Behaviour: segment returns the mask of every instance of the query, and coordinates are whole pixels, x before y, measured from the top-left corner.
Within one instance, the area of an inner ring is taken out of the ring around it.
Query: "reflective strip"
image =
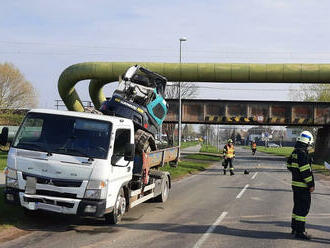
[[[235,169],[234,168],[230,168],[231,171]]]
[[[297,214],[292,213],[292,219],[295,219],[296,215]]]
[[[307,171],[305,170],[310,170],[310,165],[308,164],[306,165],[305,165],[299,168],[300,172]]]
[[[298,168],[299,168],[299,165],[295,163],[290,164],[292,165],[288,164],[287,163],[287,167]]]
[[[310,177],[304,178],[304,181],[307,183],[312,181],[313,179],[313,178],[311,175]]]
[[[234,148],[233,144],[230,148],[227,144],[227,152],[226,156],[229,158],[232,158],[234,155]]]
[[[296,153],[295,153],[291,155],[293,157],[291,158],[297,159],[298,158]]]
[[[311,140],[311,136],[305,134],[301,134],[301,136],[309,139],[310,140]]]
[[[306,222],[306,217],[296,215],[295,218],[296,221]]]
[[[303,182],[292,181],[292,186],[301,187],[307,188],[307,184]]]

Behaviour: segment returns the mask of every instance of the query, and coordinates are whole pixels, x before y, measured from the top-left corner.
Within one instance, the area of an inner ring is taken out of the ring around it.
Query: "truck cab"
[[[14,139],[9,151],[6,171],[6,183],[5,198],[7,202],[19,204],[29,210],[35,210],[39,209],[68,214],[99,216],[112,212],[121,187],[128,184],[132,177],[134,154],[134,127],[131,120],[123,118],[67,111],[45,110],[36,109],[28,112]]]

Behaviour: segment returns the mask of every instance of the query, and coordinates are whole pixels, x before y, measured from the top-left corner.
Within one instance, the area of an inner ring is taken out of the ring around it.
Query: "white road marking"
[[[257,171],[252,177],[251,179],[254,180],[258,173]]]
[[[247,184],[237,196],[236,199],[239,199],[244,193],[249,186],[249,184]]]
[[[217,219],[207,230],[203,235],[197,242],[193,248],[197,248],[201,247],[204,242],[205,242],[208,237],[222,220],[223,220],[228,213],[229,212],[223,212]]]

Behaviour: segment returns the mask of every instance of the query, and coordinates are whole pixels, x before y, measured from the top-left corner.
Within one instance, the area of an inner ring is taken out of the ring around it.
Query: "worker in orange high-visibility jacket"
[[[224,173],[226,176],[226,171],[229,164],[230,175],[234,175],[233,159],[235,158],[235,151],[232,139],[228,139],[227,143],[224,147],[223,152],[223,161]]]
[[[255,155],[257,147],[256,142],[254,141],[252,141],[251,145],[252,155]]]
[[[287,167],[292,174],[292,184],[294,205],[292,213],[291,224],[292,229],[291,233],[295,235],[295,238],[308,240],[312,237],[305,232],[305,225],[306,217],[309,211],[311,203],[311,194],[314,190],[315,185],[312,171],[311,166],[311,159],[308,153],[308,146],[313,143],[313,138],[312,134],[308,131],[303,131],[298,137],[295,146],[294,150],[288,159]]]

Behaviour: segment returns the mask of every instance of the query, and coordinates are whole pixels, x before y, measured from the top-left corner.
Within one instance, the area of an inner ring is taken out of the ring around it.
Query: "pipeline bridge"
[[[270,83],[330,83],[330,64],[260,64],[238,63],[165,63],[143,62],[87,62],[73,65],[65,69],[60,76],[58,83],[59,93],[68,110],[84,112],[84,107],[74,86],[79,82],[85,80],[89,80],[89,93],[94,106],[98,109],[106,98],[103,92],[103,87],[107,84],[114,82],[131,66],[138,64],[164,76],[171,82],[205,82]],[[323,159],[330,161],[330,144],[329,107],[320,103],[313,105],[315,103],[266,103],[258,102],[238,103],[220,102],[216,103],[209,101],[196,108],[191,108],[187,104],[183,106],[183,121],[187,123],[198,123],[202,121],[206,123],[242,124],[277,125],[299,125],[322,126],[318,130],[315,153]],[[168,121],[173,121],[177,119],[174,114],[169,113]]]
[[[298,126],[330,126],[330,102],[303,102],[281,101],[247,101],[225,100],[186,99],[182,99],[182,123],[193,124],[214,124],[245,125],[263,125]],[[171,99],[166,101],[169,105],[169,111],[165,120],[166,123],[178,123],[178,112],[179,104],[177,99]]]

